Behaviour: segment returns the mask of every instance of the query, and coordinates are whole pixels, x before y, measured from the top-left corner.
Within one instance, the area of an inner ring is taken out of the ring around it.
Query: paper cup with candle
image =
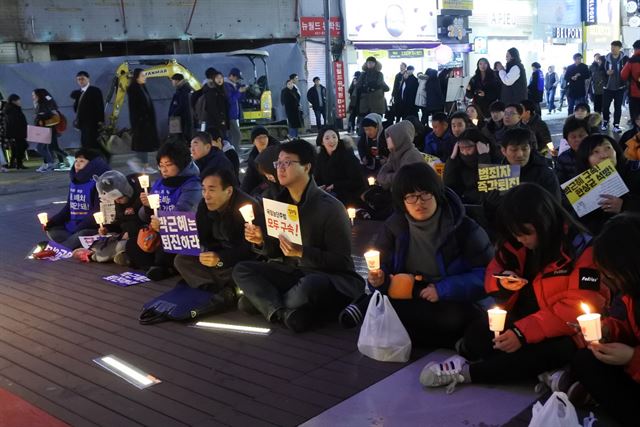
[[[585,314],[577,317],[577,319],[584,337],[587,342],[593,342],[598,341],[602,338],[601,317],[600,313],[591,313],[588,305],[584,303],[581,303],[581,307]]]
[[[353,226],[354,223],[354,220],[356,216],[356,209],[354,208],[348,208],[347,211],[349,217]]]
[[[239,210],[242,215],[245,222],[252,224],[252,221],[255,219],[253,207],[251,204],[247,204],[239,208]]]
[[[364,255],[367,265],[367,266],[370,271],[379,270],[380,268],[380,252],[376,250],[368,250]]]
[[[38,213],[37,216],[39,221],[43,226],[47,224],[48,220],[48,214],[45,212],[41,212],[43,213]]]
[[[104,214],[101,212],[95,212],[93,215],[96,223],[97,223],[99,227],[102,227],[104,223]]]
[[[369,186],[374,186],[375,184],[375,177],[372,176],[368,178],[368,182]]]
[[[156,215],[157,217],[157,212],[160,206],[160,195],[158,194],[149,194],[148,197],[149,204],[151,209],[153,209],[155,217]]]
[[[148,191],[149,185],[149,176],[147,175],[142,175],[138,177],[139,182],[141,187],[144,189],[145,193]]]
[[[499,308],[495,307],[488,310],[489,329],[494,332],[495,337],[498,337],[504,329],[505,322],[507,313],[507,311]]]

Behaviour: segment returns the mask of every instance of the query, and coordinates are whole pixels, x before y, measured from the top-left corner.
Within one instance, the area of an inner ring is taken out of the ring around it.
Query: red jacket
[[[634,54],[630,59],[625,65],[621,71],[621,80],[624,81],[630,80],[630,96],[636,98],[640,98],[640,54]]]
[[[609,317],[603,320],[603,324],[608,327],[610,336],[608,337],[608,341],[613,342],[620,342],[631,346],[635,349],[634,354],[630,362],[625,366],[625,370],[631,377],[634,381],[640,383],[640,328],[636,321],[634,313],[634,301],[628,296],[623,296],[622,299],[626,308],[627,318],[624,320]]]
[[[566,323],[577,323],[577,317],[583,313],[580,306],[581,302],[587,303],[593,312],[602,312],[609,299],[609,289],[600,282],[600,275],[593,262],[590,238],[584,235],[578,235],[574,241],[578,259],[572,260],[563,251],[559,261],[549,264],[534,279],[532,283],[539,308],[537,312],[517,320],[514,324],[521,332],[527,343],[537,343],[549,338],[561,336],[574,336],[577,332]],[[513,256],[519,267],[501,265],[495,257],[486,269],[485,280],[485,290],[490,294],[495,294],[504,290],[494,276],[508,269],[522,276],[524,270],[526,251],[524,247],[516,248],[508,243],[505,247]],[[513,308],[519,297],[519,290],[511,294],[503,305],[507,311]],[[576,343],[581,342],[576,336]]]

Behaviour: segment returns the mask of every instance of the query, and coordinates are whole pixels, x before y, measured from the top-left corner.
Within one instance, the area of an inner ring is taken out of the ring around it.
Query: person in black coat
[[[139,160],[144,164],[148,164],[148,153],[155,151],[159,148],[159,139],[156,124],[156,117],[153,102],[145,85],[146,77],[144,70],[140,68],[136,68],[129,86],[127,90],[129,107],[129,115],[131,124],[132,138],[132,150],[138,153]]]
[[[224,75],[219,71],[211,68],[206,71],[207,81],[200,91],[201,93],[196,102],[194,108],[197,120],[200,126],[204,123],[208,132],[212,132],[214,128],[226,133],[230,128],[229,113],[229,102],[224,83]]]
[[[281,102],[284,106],[287,119],[290,137],[297,137],[299,128],[303,127],[303,117],[300,104],[300,95],[295,86],[293,80],[289,80],[286,82],[286,86],[281,93]]]
[[[80,89],[77,97],[73,95],[74,103],[73,108],[76,115],[74,122],[74,126],[81,131],[81,147],[86,148],[96,149],[105,152],[98,142],[99,131],[100,127],[104,122],[104,104],[102,92],[99,88],[90,84],[90,77],[87,71],[79,71],[76,75],[76,81],[80,87]]]
[[[261,126],[257,126],[252,130],[251,137],[251,141],[254,146],[249,155],[247,162],[247,170],[241,186],[242,191],[254,197],[263,192],[266,187],[266,183],[258,170],[255,160],[260,153],[261,153],[269,146],[279,145],[281,143],[270,135],[267,129]]]
[[[391,97],[391,101],[392,105],[390,114],[394,115],[392,116],[392,122],[400,121],[401,113],[402,113],[401,109],[402,103],[401,88],[407,68],[407,64],[403,62],[400,65],[400,71],[395,75],[392,90]]]
[[[27,133],[27,121],[25,116],[22,111],[20,97],[15,94],[11,94],[4,109],[4,113],[6,117],[6,127],[5,134],[11,149],[11,158],[9,164],[9,168],[28,169],[23,163],[28,145],[26,141]]]
[[[427,80],[425,85],[426,97],[426,105],[425,109],[428,115],[431,115],[437,112],[441,112],[444,110],[445,102],[445,97],[442,90],[437,70],[429,68],[425,73]]]
[[[170,121],[174,118],[179,118],[180,124],[179,132],[174,132],[182,135],[183,138],[188,141],[191,140],[193,132],[193,120],[190,102],[190,95],[193,90],[188,82],[181,73],[176,73],[171,78],[172,84],[176,89],[169,107],[168,116]]]
[[[307,100],[312,106],[316,120],[316,125],[319,129],[322,124],[321,118],[326,122],[325,108],[326,104],[326,88],[320,84],[320,78],[316,76],[313,79],[314,86],[311,87],[307,92]]]
[[[499,79],[491,68],[490,64],[486,58],[480,58],[477,62],[477,67],[474,75],[470,80],[466,90],[466,97],[473,100],[473,104],[478,106],[484,117],[490,117],[490,105],[499,98],[500,92],[501,84]]]
[[[592,76],[587,65],[582,63],[582,54],[577,53],[573,56],[574,64],[568,66],[564,76],[565,80],[567,83],[568,115],[572,115],[576,104],[586,102],[586,91],[585,82]]]
[[[318,134],[316,143],[320,148],[313,174],[316,182],[319,187],[333,195],[344,204],[349,206],[360,203],[360,197],[366,188],[365,177],[358,161],[351,147],[347,148],[344,141],[339,138],[339,132],[334,127],[324,127]]]
[[[401,106],[401,116],[403,120],[410,116],[417,116],[418,109],[415,104],[415,100],[419,85],[418,79],[413,74],[414,70],[414,66],[408,66],[400,86]]]

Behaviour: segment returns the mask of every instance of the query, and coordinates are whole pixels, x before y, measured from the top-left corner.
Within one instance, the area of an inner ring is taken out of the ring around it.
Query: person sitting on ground
[[[362,120],[361,125],[363,131],[359,138],[357,147],[361,163],[365,173],[369,174],[378,171],[382,165],[386,162],[389,156],[389,150],[386,143],[382,121],[382,117],[376,113],[370,113]]]
[[[534,378],[544,372],[560,368],[570,362],[577,349],[580,339],[571,325],[582,312],[580,304],[587,303],[594,312],[600,312],[609,301],[609,291],[601,282],[600,274],[593,262],[591,238],[551,194],[536,184],[526,183],[513,188],[507,192],[498,211],[498,240],[495,258],[486,269],[485,289],[507,313],[504,330],[496,338],[489,328],[488,318],[483,316],[468,328],[458,348],[460,355],[454,355],[442,363],[429,363],[420,374],[420,383],[428,387],[448,386],[448,391],[452,392],[457,383],[484,383],[497,384]]]
[[[198,167],[191,159],[190,151],[183,142],[167,142],[160,147],[156,156],[161,177],[155,181],[149,193],[160,195],[160,206],[159,211],[195,212],[198,204],[201,199],[201,186]],[[153,253],[147,253],[140,248],[136,239],[128,239],[126,246],[127,261],[134,267],[147,270],[146,276],[153,281],[163,280],[176,274],[173,265],[175,254],[166,253],[160,245]],[[140,196],[142,207],[138,213],[142,221],[155,231],[159,233],[160,227],[159,219],[154,216],[146,193],[142,192]],[[225,161],[225,157],[220,153]]]
[[[368,272],[368,280],[370,287],[388,295],[395,310],[412,339],[414,345],[442,346],[453,347],[471,321],[482,314],[474,303],[484,297],[484,277],[485,267],[493,257],[493,248],[486,233],[477,223],[465,215],[465,210],[457,195],[443,185],[442,181],[432,168],[425,163],[414,163],[402,167],[395,176],[392,192],[397,211],[386,222],[374,246],[380,253],[381,269]],[[342,326],[353,326],[363,319],[370,297],[360,299],[342,312],[341,319]]]
[[[262,178],[257,168],[255,160],[258,155],[263,152],[266,148],[271,146],[280,145],[280,142],[269,134],[268,130],[262,126],[255,126],[252,131],[250,139],[253,147],[248,156],[246,173],[241,186],[242,191],[254,197],[258,196],[266,189],[268,185]]]
[[[570,148],[560,153],[557,160],[555,170],[560,184],[567,182],[578,174],[576,166],[576,154],[582,141],[590,134],[590,127],[587,121],[578,119],[570,116],[565,121],[563,128],[563,137],[567,142]]]
[[[486,123],[485,119],[481,111],[477,105],[471,104],[467,106],[465,111],[472,125],[481,130],[485,127]]]
[[[294,244],[284,233],[278,238],[268,236],[264,227],[250,224],[245,224],[245,238],[254,245],[255,249],[273,261],[267,263],[252,261],[238,262],[233,271],[233,279],[244,294],[238,302],[239,309],[246,312],[258,311],[270,322],[283,322],[286,327],[298,333],[309,329],[319,313],[331,306],[341,309],[350,301],[362,295],[364,288],[363,280],[355,271],[351,251],[351,225],[344,206],[336,199],[317,187],[311,175],[315,156],[315,148],[304,140],[296,140],[282,145],[276,165],[279,183],[285,188],[276,200],[297,206],[302,244]]]
[[[280,148],[280,145],[269,146],[256,157],[255,161],[257,168],[265,183],[265,189],[259,194],[254,197],[261,203],[263,198],[275,200],[278,195],[284,189],[280,185],[277,178],[277,171],[274,164],[278,159]]]
[[[239,165],[240,163],[238,154],[235,149],[235,148],[228,140],[224,139],[224,136],[219,129],[211,129],[211,143],[213,147],[218,149],[223,152],[231,164],[232,166],[232,170],[235,174],[236,177],[239,181]]]
[[[144,224],[137,214],[142,206],[140,199],[141,188],[139,184],[137,173],[126,176],[115,170],[110,170],[99,176],[94,176],[96,186],[101,202],[114,203],[115,217],[112,222],[105,224],[98,229],[98,234],[102,236],[111,235],[93,243],[89,249],[76,249],[73,253],[74,257],[84,262],[92,261],[101,263],[114,262],[119,265],[128,266],[128,259],[125,252],[127,240],[131,238],[136,239],[139,231]]]
[[[257,202],[238,188],[233,173],[227,169],[208,170],[202,181],[202,198],[196,211],[196,222],[201,251],[200,256],[176,255],[174,262],[174,267],[189,286],[214,292],[222,297],[219,302],[221,309],[235,304],[236,286],[232,278],[232,269],[239,262],[256,258],[250,243],[244,239],[244,227],[245,221],[239,209],[247,205],[252,206],[254,214],[263,210]]]
[[[424,157],[421,152],[416,149],[413,143],[415,132],[413,125],[408,121],[404,120],[391,126],[385,130],[386,144],[390,152],[389,159],[381,168],[378,172],[376,180],[381,187],[386,190],[390,190],[395,175],[400,168],[406,164],[424,162]]]
[[[501,145],[503,139],[505,134],[509,129],[522,128],[527,127],[522,123],[521,119],[524,112],[524,109],[521,104],[517,103],[518,104],[510,104],[505,106],[503,117],[503,127],[495,133],[495,140],[498,145]]]
[[[483,193],[478,191],[478,164],[498,164],[502,162],[502,157],[496,147],[477,129],[473,128],[463,132],[458,139],[451,156],[447,161],[445,166],[443,179],[445,185],[453,190],[461,199],[464,204],[481,204],[483,199]]]
[[[198,168],[201,176],[203,176],[205,171],[212,170],[216,170],[224,168],[231,170],[233,170],[233,165],[220,149],[213,145],[211,133],[199,131],[194,134],[190,144],[191,157]],[[218,132],[213,127],[212,132]]]
[[[432,125],[433,131],[425,137],[423,152],[438,157],[443,163],[449,158],[455,144],[455,137],[450,133],[447,115],[442,112],[433,113],[432,120]]]
[[[340,139],[338,130],[328,125],[320,129],[315,143],[320,147],[313,173],[316,184],[322,189],[333,195],[344,204],[350,206],[361,203],[360,197],[367,187],[364,175],[352,147],[347,147],[344,141]]]
[[[587,392],[604,411],[622,425],[630,427],[637,425],[638,417],[637,403],[640,399],[640,259],[637,248],[640,239],[640,217],[634,214],[625,213],[615,217],[608,222],[599,236],[594,239],[593,246],[594,261],[604,278],[604,283],[616,294],[620,294],[624,311],[619,318],[612,316],[604,318],[602,322],[603,340],[590,342],[586,348],[577,351],[571,365],[571,372],[579,382],[571,386],[567,393],[570,398],[578,394],[581,389]]]
[[[622,150],[614,139],[606,135],[593,134],[582,141],[576,155],[577,173],[581,173],[606,160],[611,160],[629,190],[626,194],[620,197],[604,194],[600,196],[599,208],[578,219],[594,236],[599,234],[607,220],[613,216],[622,212],[640,212],[640,163],[636,161],[630,161],[625,158]]]
[[[496,134],[501,131],[504,126],[503,122],[505,109],[505,104],[500,101],[496,101],[491,104],[489,108],[490,112],[490,120],[488,120],[487,124],[482,130],[483,134],[488,137],[491,142],[496,143]]]
[[[552,143],[551,135],[548,126],[536,112],[538,108],[534,102],[530,100],[524,100],[521,104],[523,107],[523,112],[521,118],[522,123],[530,130],[534,133],[536,144],[533,148],[540,154],[545,155],[549,150],[548,143]]]
[[[49,239],[61,244],[71,250],[81,247],[80,236],[96,235],[99,229],[92,214],[100,210],[100,203],[98,193],[95,186],[94,175],[100,175],[110,169],[105,160],[101,157],[99,152],[90,149],[82,148],[76,152],[74,165],[70,171],[70,181],[67,202],[59,212],[50,218],[44,228]]]
[[[468,116],[465,112],[459,111],[452,114],[449,118],[449,127],[453,136],[457,141],[459,137],[463,134],[463,132],[473,126]],[[447,159],[450,157],[451,153],[448,153]]]

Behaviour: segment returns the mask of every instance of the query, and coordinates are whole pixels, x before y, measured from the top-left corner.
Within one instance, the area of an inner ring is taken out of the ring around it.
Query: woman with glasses
[[[483,281],[486,266],[492,258],[493,250],[486,232],[465,215],[465,210],[458,196],[444,185],[433,169],[425,163],[415,163],[401,167],[394,180],[392,190],[396,212],[386,221],[374,248],[380,251],[381,269],[368,272],[368,282],[370,287],[388,295],[396,311],[415,345],[442,346],[452,346],[462,335],[466,327],[479,313],[474,304],[485,296]],[[364,312],[367,301],[359,301],[349,307],[348,311],[358,308]]]

